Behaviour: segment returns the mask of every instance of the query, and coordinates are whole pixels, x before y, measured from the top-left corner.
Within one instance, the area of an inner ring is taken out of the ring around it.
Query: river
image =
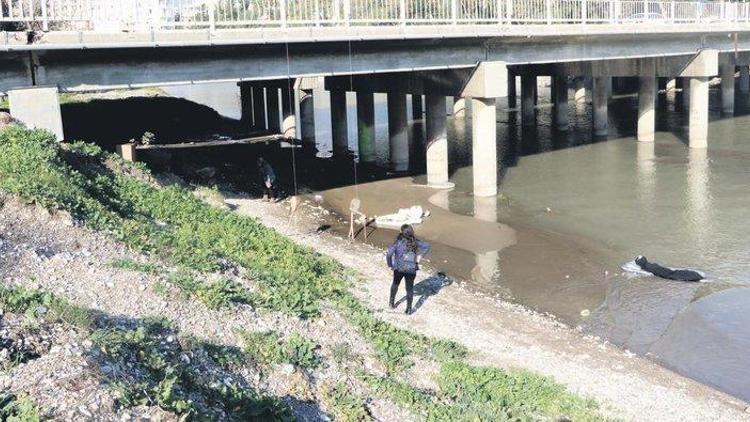
[[[431,228],[429,219],[417,232],[436,243],[446,245],[431,262],[480,289],[553,315],[567,323],[657,361],[674,370],[746,400],[750,400],[750,204],[750,109],[746,100],[738,97],[735,116],[721,116],[718,87],[711,87],[709,150],[691,150],[686,147],[687,113],[682,109],[679,95],[662,93],[658,98],[656,142],[652,144],[637,143],[634,137],[638,98],[618,95],[609,102],[610,136],[605,140],[591,138],[591,105],[570,103],[571,129],[561,134],[552,128],[548,88],[541,88],[536,127],[522,129],[517,111],[508,109],[504,100],[498,101],[497,143],[501,162],[500,193],[496,199],[477,201],[471,194],[472,178],[470,117],[449,120],[450,167],[455,189],[429,197],[429,204],[439,212]],[[625,274],[618,267],[639,254],[669,266],[694,268],[707,272],[706,283],[685,283]],[[171,87],[166,92],[209,105],[231,118],[238,115],[238,90],[233,84],[188,89]],[[375,183],[368,188],[380,202],[408,203],[401,185],[412,183],[410,178]],[[387,116],[384,96],[376,96],[376,142],[379,161],[385,165],[388,157]],[[316,128],[318,150],[330,151],[330,119],[325,98],[315,98]],[[349,127],[351,148],[356,149],[356,124],[353,101],[350,97]],[[322,193],[331,197],[348,198],[352,193],[342,189]],[[413,124],[412,140],[421,138],[421,123]]]

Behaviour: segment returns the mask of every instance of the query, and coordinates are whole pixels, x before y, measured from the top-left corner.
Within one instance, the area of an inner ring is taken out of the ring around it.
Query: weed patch
[[[113,268],[122,269],[139,272],[146,274],[153,275],[158,275],[162,272],[159,267],[153,264],[137,262],[129,259],[119,259],[114,261],[110,264]]]
[[[82,329],[91,329],[93,325],[93,315],[91,311],[71,304],[47,291],[20,287],[0,286],[0,303],[4,310],[25,315],[31,319],[52,322],[60,321]]]
[[[354,392],[344,383],[338,383],[332,386],[324,387],[323,393],[325,402],[329,410],[337,420],[349,422],[367,421],[372,419],[368,409],[363,398]]]
[[[243,351],[247,354],[249,358],[258,363],[263,365],[267,365],[288,363],[303,368],[314,368],[318,366],[320,362],[315,350],[319,347],[316,343],[295,333],[284,339],[278,333],[271,331],[248,333],[250,332],[241,332],[240,334],[243,345]]]
[[[19,397],[8,391],[0,392],[0,421],[17,422],[38,422],[42,419],[38,408],[25,397]]]

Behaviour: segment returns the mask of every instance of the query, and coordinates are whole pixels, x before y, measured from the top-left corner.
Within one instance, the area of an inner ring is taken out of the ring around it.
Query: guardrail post
[[[208,4],[207,2],[209,25],[209,30],[212,34],[214,32],[216,27],[215,22],[215,1],[213,0],[209,0]]]
[[[582,0],[581,6],[582,24],[586,24],[587,22],[587,0]]]
[[[546,12],[546,20],[548,25],[551,25],[552,21],[552,5],[551,0],[545,0]]]
[[[703,3],[701,2],[699,2],[696,9],[696,14],[697,14],[696,18],[696,22],[700,22],[702,20],[703,12]]]
[[[406,26],[406,1],[404,0],[400,0],[399,6],[400,8],[400,22],[402,26]]]
[[[619,23],[621,18],[622,5],[621,0],[616,0],[614,4],[615,9],[614,16],[615,23]],[[674,2],[671,3],[674,4]]]
[[[513,0],[506,0],[506,16],[507,24],[511,26],[513,15]]]
[[[451,0],[451,20],[453,25],[457,25],[458,11],[458,0]]]
[[[676,19],[676,12],[675,3],[674,1],[670,3],[671,22],[674,23],[675,23]]]
[[[287,26],[287,15],[286,0],[277,0],[279,1],[280,23],[282,28],[286,28]]]
[[[350,0],[344,0],[344,15],[343,17],[345,22],[345,26],[348,27],[350,26],[351,16],[351,4]]]
[[[498,24],[502,24],[504,15],[502,11],[503,0],[497,0],[496,3],[497,22]]]
[[[47,7],[47,0],[42,0],[41,3],[42,23],[42,27],[43,31],[47,32],[49,29],[49,25]]]
[[[643,2],[644,10],[644,20],[649,20],[649,13],[648,0],[644,0]]]
[[[319,0],[315,0],[314,6],[315,10],[314,9],[315,16],[314,20],[316,28],[320,26],[320,7]]]

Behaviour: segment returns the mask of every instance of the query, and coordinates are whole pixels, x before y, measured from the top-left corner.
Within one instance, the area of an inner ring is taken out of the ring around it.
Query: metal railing
[[[328,26],[443,25],[476,24],[502,25],[545,24],[595,24],[640,23],[647,25],[697,23],[724,23],[750,22],[750,3],[717,1],[569,0],[0,0],[0,24],[4,30],[20,30],[31,29],[49,31],[62,30],[119,31],[186,29],[201,29]]]

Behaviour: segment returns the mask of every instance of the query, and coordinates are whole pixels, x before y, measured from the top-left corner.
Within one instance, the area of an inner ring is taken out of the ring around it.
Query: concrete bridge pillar
[[[252,85],[245,83],[238,83],[240,90],[240,95],[241,115],[240,120],[244,127],[249,127],[253,126],[253,113],[252,90]]]
[[[426,156],[427,182],[428,186],[436,188],[448,188],[453,186],[449,181],[448,152],[446,108],[446,97],[441,95],[428,95],[425,97],[426,103]]]
[[[266,130],[265,112],[265,108],[264,87],[252,87],[253,115],[253,125],[256,130]]]
[[[374,94],[370,91],[357,91],[356,96],[357,109],[358,137],[358,154],[361,162],[372,162],[376,161],[374,127]]]
[[[568,107],[568,83],[567,76],[555,76],[553,85],[554,89],[554,123],[558,129],[563,131],[568,130],[569,126]]]
[[[514,73],[508,72],[507,85],[507,107],[511,109],[517,107],[517,99],[516,80],[516,76]]]
[[[347,112],[346,91],[340,90],[331,90],[330,95],[331,122],[333,150],[335,155],[346,155],[349,149],[348,144],[348,131]]]
[[[390,153],[390,162],[392,171],[402,172],[407,171],[409,167],[409,149],[408,134],[407,130],[408,126],[406,100],[406,94],[402,93],[387,93],[388,122],[388,126]]]
[[[296,111],[294,93],[291,87],[281,87],[281,97],[282,123],[281,132],[284,137],[291,138],[298,138],[296,116]]]
[[[676,78],[667,78],[666,84],[665,88],[666,92],[671,92],[675,90],[676,88]]]
[[[585,87],[584,78],[578,76],[575,80],[575,84],[574,99],[577,104],[586,102],[586,91]]]
[[[270,133],[281,133],[281,125],[279,103],[279,92],[278,88],[269,88],[266,89],[267,128]]]
[[[690,148],[707,148],[708,125],[709,81],[709,77],[691,77],[689,80],[689,131],[688,135]]]
[[[536,93],[537,77],[532,74],[524,73],[521,78],[522,99],[521,104],[522,125],[526,126],[535,125],[535,111]]]
[[[690,102],[689,97],[690,99],[690,91],[689,84],[690,86],[689,78],[681,77],[677,79],[677,86],[680,90],[680,99],[681,105],[684,110],[688,110]]]
[[[421,120],[423,117],[423,99],[422,95],[413,94],[411,97],[412,105],[412,120]]]
[[[608,132],[608,102],[611,77],[600,76],[600,77],[593,77],[593,131],[595,136],[607,136]]]
[[[466,114],[466,99],[462,97],[454,97],[453,110],[453,117],[461,119],[465,118]]]
[[[638,113],[637,140],[640,142],[653,142],[655,133],[655,104],[657,89],[657,82],[656,78],[652,76],[639,78],[639,89],[638,102],[639,106]]]
[[[493,196],[497,195],[497,158],[496,135],[496,107],[494,98],[484,98],[472,97],[472,103],[473,175],[474,195],[480,197]]]
[[[43,88],[34,87],[28,88],[9,90],[8,95],[11,116],[23,123],[29,128],[46,130],[52,133],[58,141],[62,141],[64,137],[63,125],[58,93],[58,87],[47,87]]]
[[[735,65],[733,64],[720,65],[721,92],[722,113],[729,114],[734,114],[735,86]]]
[[[747,65],[739,66],[739,85],[738,87],[740,92],[744,94],[748,93],[750,90],[750,69]]]
[[[314,90],[303,90],[300,100],[300,118],[301,140],[315,144],[315,132],[314,109]]]

